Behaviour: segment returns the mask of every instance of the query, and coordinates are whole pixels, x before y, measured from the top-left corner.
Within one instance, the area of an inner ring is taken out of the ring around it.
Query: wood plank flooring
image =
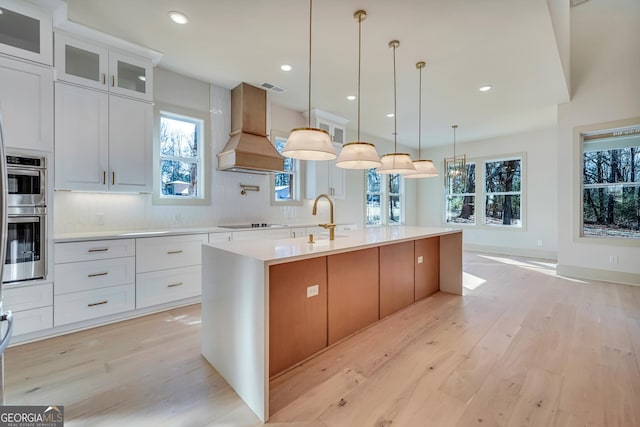
[[[389,317],[271,382],[271,424],[286,426],[594,426],[640,426],[640,287],[562,278],[555,275],[554,265],[543,261],[466,252],[464,257],[465,297],[438,293]],[[63,404],[67,426],[260,426],[260,422],[200,355],[200,306],[195,305],[9,349],[5,358],[5,392],[7,404]]]

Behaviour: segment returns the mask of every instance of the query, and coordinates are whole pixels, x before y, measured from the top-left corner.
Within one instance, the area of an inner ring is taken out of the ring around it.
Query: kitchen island
[[[395,226],[339,233],[333,241],[324,238],[311,243],[305,238],[251,241],[214,242],[202,246],[202,354],[263,422],[269,420],[269,379],[285,371],[381,319],[437,291],[462,295],[462,231],[438,228]]]

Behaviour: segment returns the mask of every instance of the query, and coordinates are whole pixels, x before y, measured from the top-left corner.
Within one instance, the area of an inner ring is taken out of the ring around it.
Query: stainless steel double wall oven
[[[7,203],[8,227],[5,262],[2,280],[5,283],[46,278],[47,216],[47,199],[46,195],[47,179],[46,158],[28,155],[7,153],[7,179],[8,198]]]

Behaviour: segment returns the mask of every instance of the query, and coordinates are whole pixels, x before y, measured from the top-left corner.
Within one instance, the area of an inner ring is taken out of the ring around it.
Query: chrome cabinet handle
[[[108,272],[104,272],[100,273],[96,273],[88,274],[89,279],[90,278],[104,276],[108,275]]]
[[[103,185],[106,185],[106,171],[103,171]]]
[[[109,250],[109,248],[92,248],[88,249],[89,254],[90,253],[99,252],[105,252]]]
[[[179,283],[175,283],[167,285],[167,287],[171,288],[174,287],[180,286],[184,284],[183,282],[177,282]]]
[[[102,84],[106,84],[106,73],[102,73]]]
[[[112,75],[112,87],[115,87],[115,75]]]
[[[108,300],[103,300],[105,301],[95,302],[97,303],[92,303],[88,304],[88,307],[92,307],[100,305],[107,304],[108,302]]]
[[[172,251],[168,251],[167,254],[178,254],[183,253],[183,250],[176,250]]]

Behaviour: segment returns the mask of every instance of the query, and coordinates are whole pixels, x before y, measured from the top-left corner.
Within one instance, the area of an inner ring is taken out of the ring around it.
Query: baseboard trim
[[[625,284],[636,286],[640,286],[640,274],[588,268],[575,266],[558,264],[556,270],[558,275],[581,279],[601,281]]]
[[[500,255],[508,255],[557,261],[557,252],[553,251],[539,250],[535,249],[521,248],[504,247],[484,245],[468,244],[464,244],[462,249],[478,252],[488,253]]]

